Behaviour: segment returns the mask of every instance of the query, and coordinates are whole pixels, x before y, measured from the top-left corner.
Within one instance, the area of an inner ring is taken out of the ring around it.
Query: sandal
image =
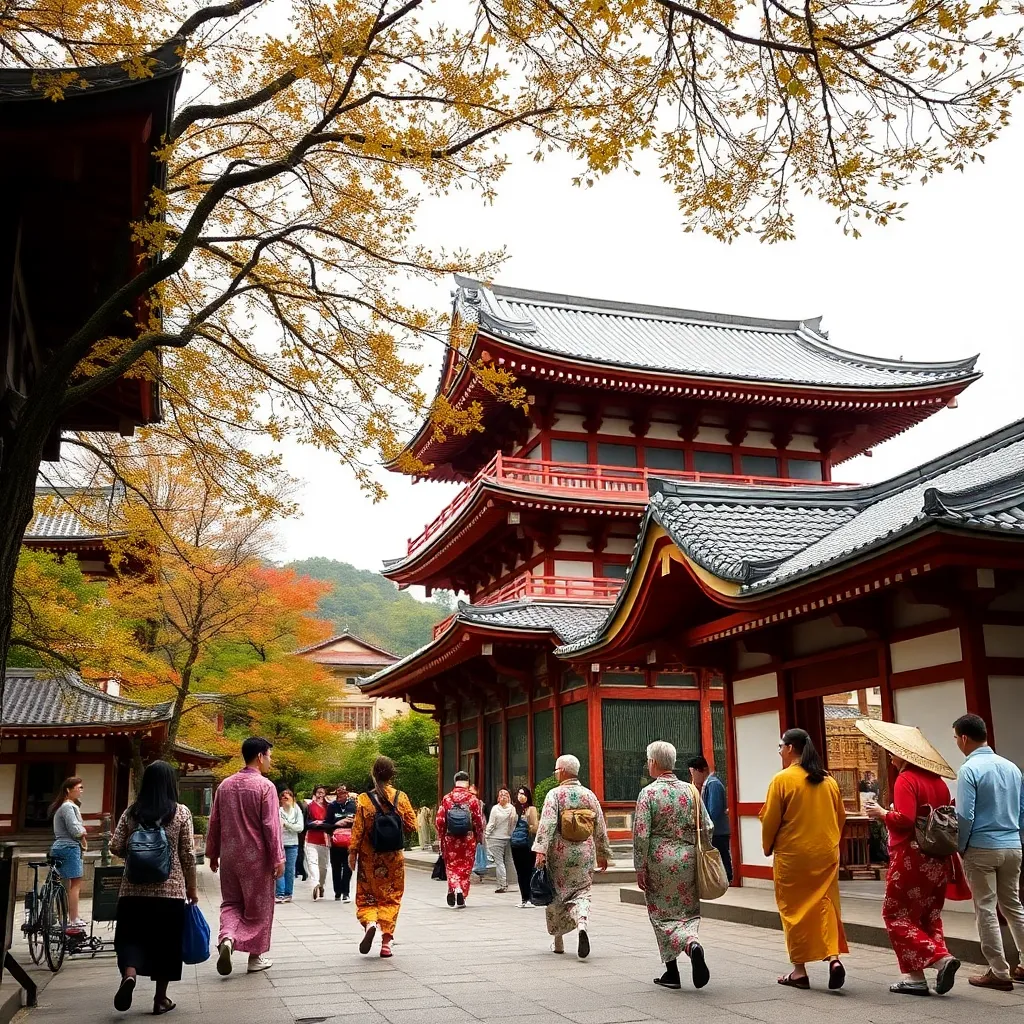
[[[919,996],[930,996],[930,991],[926,983],[912,982],[902,980],[889,986],[889,992],[897,994],[903,994]]]
[[[379,954],[381,958],[391,958],[393,955],[390,943],[382,943]]]
[[[365,928],[363,936],[359,944],[359,952],[364,955],[370,952],[376,931],[376,925],[370,922]]]
[[[807,975],[797,977],[791,973],[778,979],[778,984],[802,990],[809,990],[811,985]]]
[[[153,1012],[154,1015],[161,1015],[169,1012],[176,1008],[176,1004],[168,998],[165,997],[161,1000],[155,1000]]]
[[[114,997],[114,1006],[115,1010],[122,1012],[126,1011],[131,1008],[133,995],[137,980],[135,976],[130,976],[123,979]]]
[[[838,959],[830,962],[829,967],[829,974],[828,989],[834,991],[842,989],[846,979],[845,967]]]

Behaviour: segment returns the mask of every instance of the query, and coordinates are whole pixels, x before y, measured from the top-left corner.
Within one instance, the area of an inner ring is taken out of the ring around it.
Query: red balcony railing
[[[719,484],[795,487],[830,483],[781,478],[733,475],[674,470],[564,463],[506,457],[499,452],[432,522],[416,537],[408,540],[407,551],[408,556],[425,546],[456,516],[469,499],[478,484],[484,480],[511,483],[554,496],[578,495],[582,492],[598,493],[612,501],[630,504],[646,504],[650,478],[665,478]]]
[[[567,601],[612,603],[623,585],[623,580],[611,578],[579,578],[559,576],[542,576],[524,573],[503,586],[474,601],[477,606],[493,605],[504,602],[528,599],[547,601]],[[447,628],[453,617],[449,616],[434,626],[432,635],[435,639]]]

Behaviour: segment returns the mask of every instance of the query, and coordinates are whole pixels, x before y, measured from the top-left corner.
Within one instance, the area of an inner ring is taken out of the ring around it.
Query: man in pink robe
[[[285,870],[278,797],[275,786],[263,776],[270,769],[272,745],[264,738],[252,737],[243,741],[242,752],[245,768],[223,781],[216,792],[210,816],[206,849],[211,871],[221,875],[221,903],[217,970],[222,976],[232,973],[231,955],[235,949],[249,953],[248,973],[267,970],[273,962],[263,954],[270,949],[275,900],[275,881]]]

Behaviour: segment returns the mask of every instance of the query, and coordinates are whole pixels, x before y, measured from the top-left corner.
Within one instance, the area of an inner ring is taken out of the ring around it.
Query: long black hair
[[[173,818],[177,808],[178,800],[177,776],[174,768],[166,761],[158,760],[148,765],[144,771],[136,799],[129,809],[132,818],[137,822],[168,824]]]
[[[533,804],[533,796],[531,788],[525,784],[516,789],[513,801],[518,817],[522,817]],[[520,804],[518,797],[520,791],[524,792],[527,798],[525,805]]]
[[[808,781],[813,785],[819,785],[829,774],[824,767],[822,760],[809,735],[804,729],[794,728],[786,731],[783,735],[782,740],[783,744],[792,746],[795,752],[800,755],[800,764],[807,773]]]

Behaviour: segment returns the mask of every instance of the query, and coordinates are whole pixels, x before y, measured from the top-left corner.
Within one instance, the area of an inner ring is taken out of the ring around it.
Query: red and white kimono
[[[915,821],[926,809],[949,805],[952,799],[947,785],[941,777],[909,763],[899,774],[893,788],[893,807],[884,819],[889,833],[890,866],[888,870],[882,916],[901,971],[906,974],[921,971],[949,955],[944,939],[941,915],[945,900],[964,900],[970,897],[959,856],[936,858],[922,853],[914,840]]]
[[[443,798],[436,816],[435,825],[446,870],[449,892],[461,892],[464,897],[469,893],[471,876],[477,843],[482,841],[485,826],[480,801],[465,787],[458,786]],[[447,812],[452,806],[468,804],[472,821],[472,828],[467,836],[448,836],[446,830]]]

